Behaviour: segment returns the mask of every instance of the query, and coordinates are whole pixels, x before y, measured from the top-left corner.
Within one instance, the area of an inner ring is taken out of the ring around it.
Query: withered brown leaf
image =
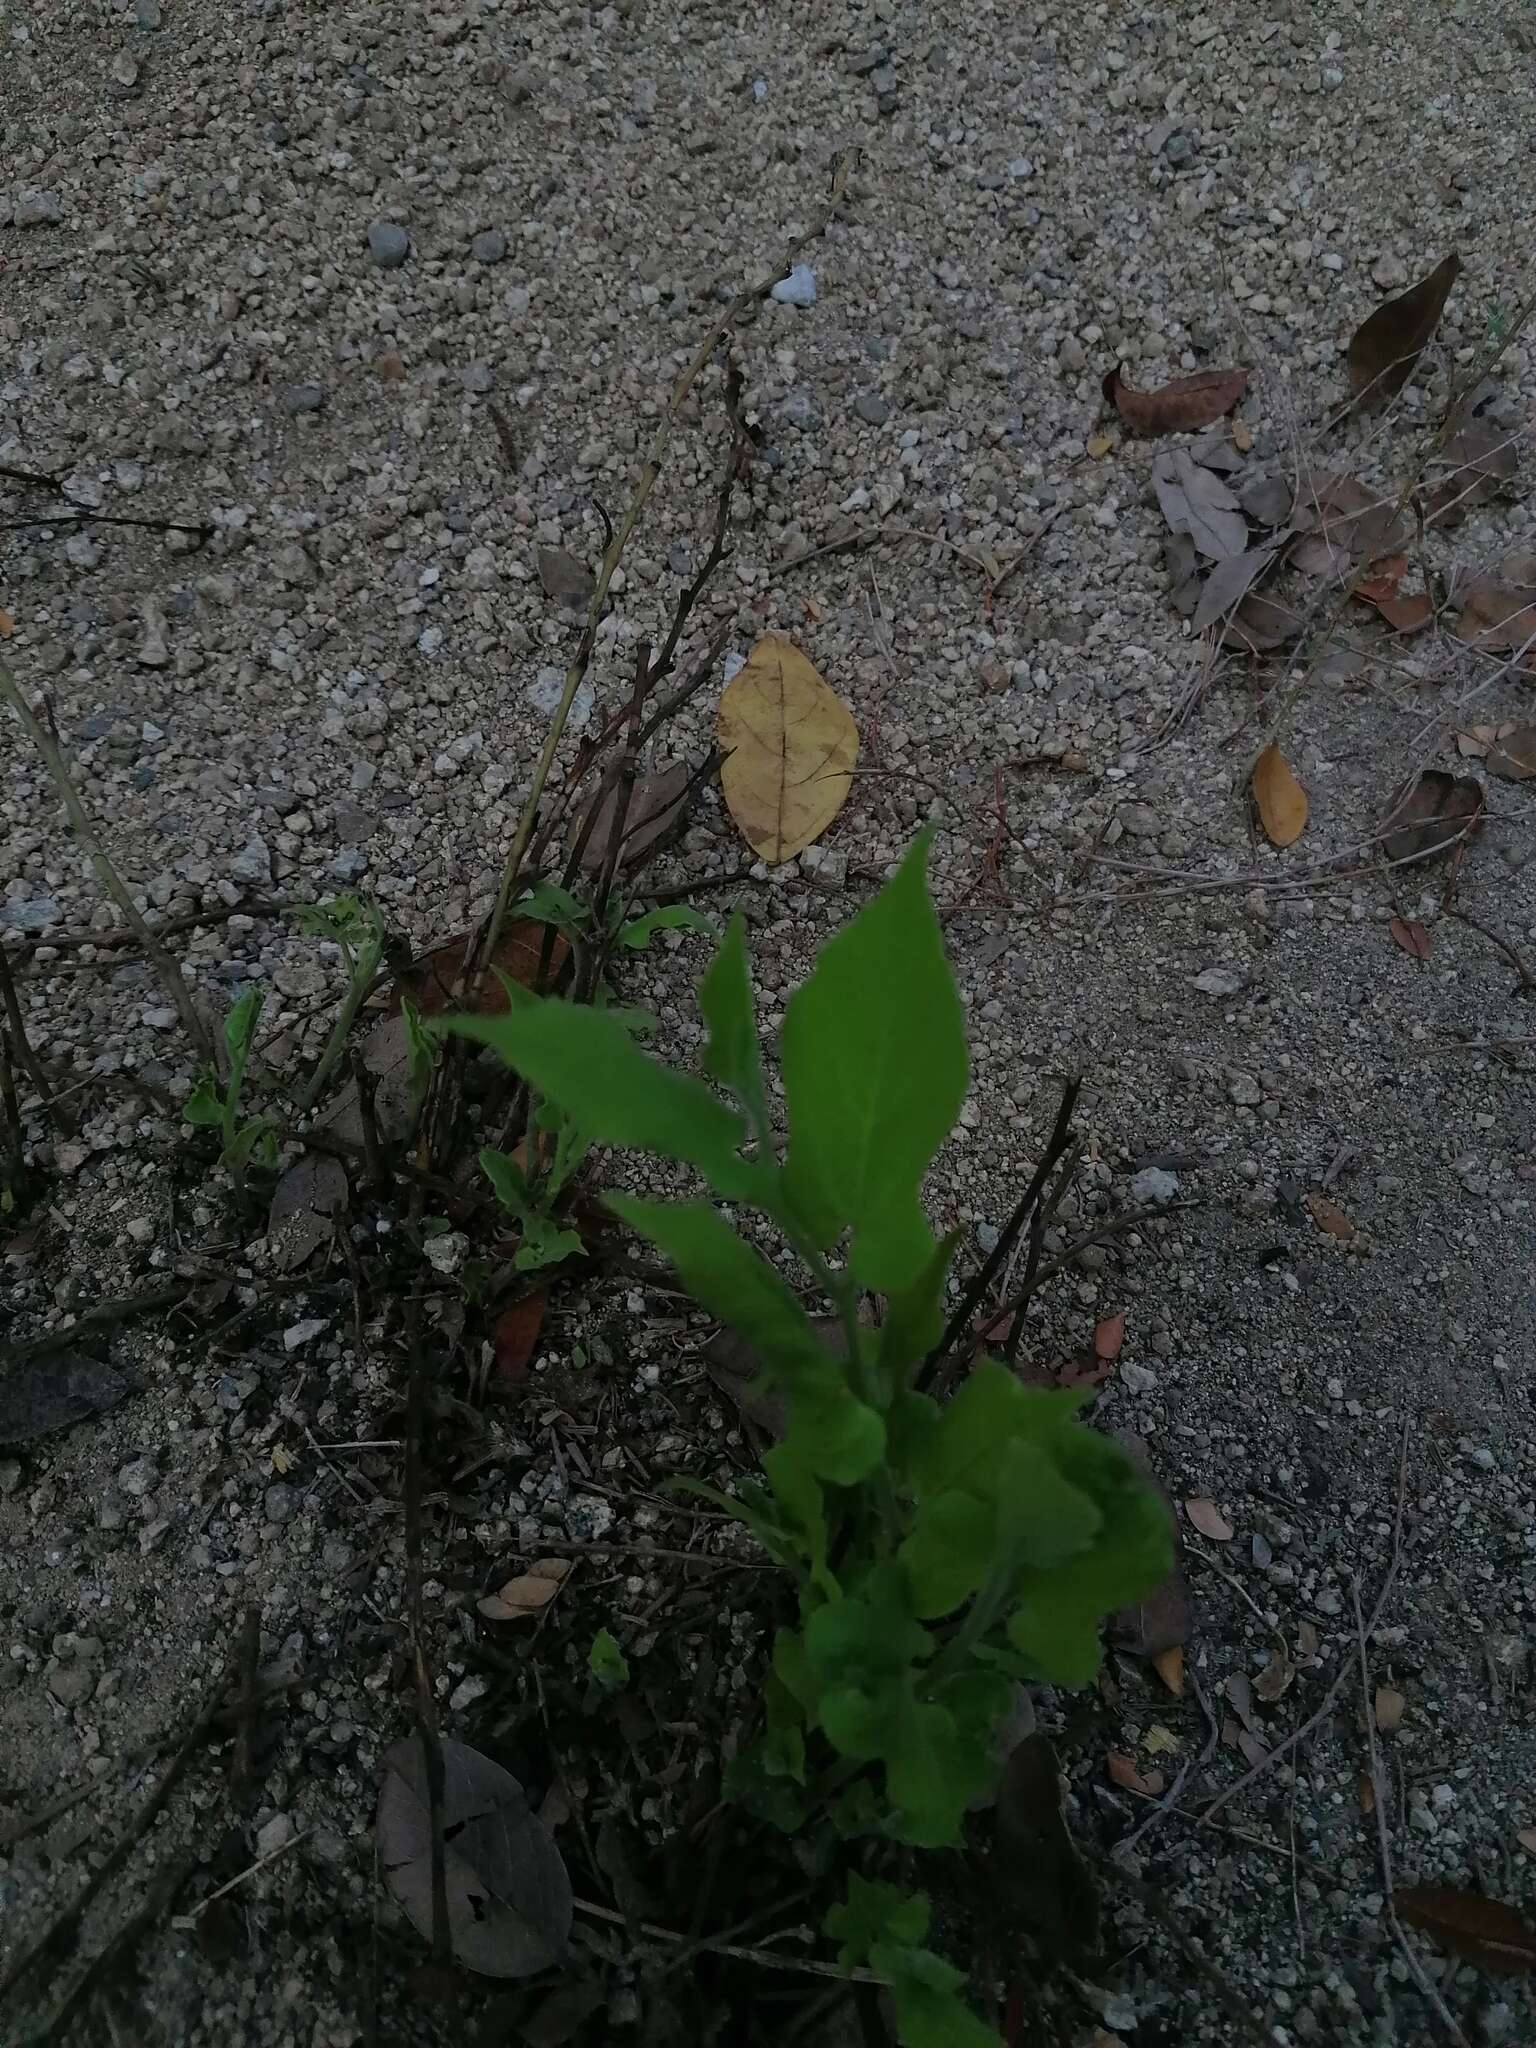
[[[1395,1889],[1392,1904],[1399,1918],[1431,1935],[1441,1946],[1494,1974],[1526,1975],[1536,1970],[1536,1934],[1513,1908],[1484,1896],[1439,1886],[1418,1886]]]
[[[1482,787],[1472,778],[1458,778],[1443,769],[1427,769],[1403,789],[1388,819],[1381,839],[1386,859],[1398,865],[1434,858],[1449,851],[1478,828],[1484,807]]]
[[[1149,435],[1198,430],[1218,421],[1239,402],[1248,387],[1248,369],[1210,370],[1180,378],[1152,391],[1137,391],[1125,386],[1118,363],[1103,379],[1103,394],[1132,432]]]
[[[1349,384],[1356,399],[1368,407],[1382,403],[1403,389],[1421,353],[1435,333],[1462,264],[1454,252],[1405,293],[1378,306],[1353,334],[1348,349]]]

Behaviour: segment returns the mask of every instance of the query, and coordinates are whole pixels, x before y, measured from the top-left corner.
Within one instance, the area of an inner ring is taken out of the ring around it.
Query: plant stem
[[[78,1128],[74,1117],[54,1095],[41,1062],[30,1044],[9,962],[4,947],[0,945],[0,1002],[14,1047],[15,1057],[37,1090],[45,1112],[51,1116],[65,1136],[72,1136]]]
[[[539,756],[507,858],[477,964],[480,974],[493,956],[535,826],[538,810],[575,697],[588,667],[614,572],[656,483],[683,403],[717,346],[749,307],[765,299],[798,253],[825,233],[844,197],[853,159],[851,152],[840,152],[835,160],[830,196],[813,226],[789,248],[783,261],[757,284],[742,290],[715,322],[674,384],[633,496],[602,557],[581,636],[566,675],[564,687]]]
[[[98,879],[126,918],[155,969],[200,1057],[217,1071],[223,1071],[215,1044],[179,969],[138,910],[131,893],[117,873],[96,834],[68,772],[59,747],[37,717],[11,672],[0,664],[0,693],[11,705],[41,755],[59,793],[78,840],[86,850]]]
[[[360,958],[355,958],[346,946],[341,947],[349,968],[349,982],[319,1062],[299,1102],[300,1115],[309,1112],[318,1100],[326,1083],[341,1060],[352,1025],[378,970],[382,952],[381,940],[375,938],[370,941]]]

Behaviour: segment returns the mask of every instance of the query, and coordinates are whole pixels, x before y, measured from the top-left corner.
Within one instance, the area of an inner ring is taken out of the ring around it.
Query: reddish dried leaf
[[[1342,1209],[1316,1191],[1306,1194],[1305,1204],[1315,1224],[1323,1231],[1344,1240],[1353,1239],[1357,1234],[1356,1227]]]
[[[1112,1377],[1115,1369],[1114,1361],[1091,1357],[1072,1361],[1063,1366],[1057,1376],[1055,1384],[1063,1388],[1092,1388],[1100,1385]]]
[[[1382,403],[1403,389],[1421,353],[1434,334],[1462,265],[1454,252],[1405,293],[1378,306],[1351,337],[1348,353],[1349,382],[1356,399],[1368,406]]]
[[[1407,570],[1407,558],[1402,555],[1391,555],[1380,560],[1374,566],[1376,573],[1356,586],[1355,595],[1362,600],[1373,605],[1395,596],[1398,586]]]
[[[525,1381],[536,1348],[547,1304],[547,1295],[540,1289],[504,1309],[495,1323],[492,1337],[495,1366],[500,1386],[507,1391]]]
[[[1430,624],[1436,614],[1434,600],[1426,593],[1412,593],[1404,597],[1384,598],[1376,602],[1376,608],[1381,617],[1396,631],[1405,635],[1417,633]]]
[[[1484,804],[1482,787],[1472,778],[1456,778],[1445,770],[1431,769],[1423,771],[1401,794],[1384,830],[1382,844],[1385,857],[1393,863],[1412,863],[1444,855],[1476,830],[1481,821]]]
[[[1163,1774],[1157,1771],[1145,1774],[1139,1771],[1133,1759],[1123,1751],[1109,1751],[1106,1758],[1106,1765],[1109,1777],[1120,1788],[1148,1798],[1155,1798],[1161,1795],[1165,1782]]]
[[[1209,370],[1173,381],[1151,392],[1132,391],[1124,384],[1118,363],[1103,379],[1103,395],[1133,432],[1150,435],[1198,430],[1222,418],[1243,398],[1250,374],[1247,369]]]
[[[1394,941],[1402,950],[1423,961],[1431,959],[1432,943],[1428,933],[1422,922],[1395,917],[1390,921],[1389,930]]]
[[[1184,1502],[1186,1515],[1196,1530],[1211,1541],[1224,1543],[1233,1539],[1234,1527],[1214,1502],[1207,1497],[1189,1497]]]
[[[462,1005],[466,998],[467,981],[466,960],[478,936],[472,932],[459,935],[430,951],[399,977],[390,999],[391,1014],[399,1011],[402,994],[408,995],[422,1016],[431,1017]],[[550,945],[548,970],[543,985],[546,990],[558,986],[570,961],[569,944],[545,923],[518,919],[503,930],[491,965],[525,988],[536,988],[545,944]],[[508,1009],[508,998],[495,973],[488,970],[482,983],[476,1013],[499,1016]]]
[[[1368,1773],[1362,1772],[1358,1778],[1358,1799],[1362,1815],[1369,1816],[1374,1812],[1376,1802],[1374,1781]]]
[[[1109,1361],[1117,1359],[1123,1344],[1125,1329],[1125,1319],[1123,1311],[1103,1319],[1096,1326],[1093,1337],[1093,1349],[1099,1359]]]
[[[1438,1886],[1418,1886],[1395,1889],[1392,1904],[1399,1918],[1431,1935],[1444,1948],[1493,1974],[1525,1975],[1536,1970],[1536,1933],[1513,1908],[1481,1895]]]
[[[1456,594],[1463,606],[1457,628],[1458,638],[1484,652],[1512,653],[1525,647],[1536,635],[1536,608],[1529,586],[1508,583],[1492,576],[1478,575],[1458,584]]]
[[[403,380],[406,374],[403,359],[396,351],[386,351],[377,358],[375,366],[377,374],[382,381],[392,382]]]
[[[14,631],[14,620],[7,610],[0,609],[0,639],[9,639]]]
[[[1253,1683],[1253,1690],[1256,1697],[1268,1704],[1276,1703],[1289,1688],[1295,1678],[1295,1668],[1283,1654],[1276,1652]]]

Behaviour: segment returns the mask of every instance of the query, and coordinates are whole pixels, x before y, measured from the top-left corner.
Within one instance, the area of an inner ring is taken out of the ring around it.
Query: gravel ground
[[[1195,1619],[1182,1698],[1121,1657],[1069,1753],[1078,1827],[1108,1845],[1146,1816],[1104,1773],[1108,1747],[1191,1783],[1127,1859],[1145,1890],[1112,1889],[1099,1992],[1072,2010],[1135,2047],[1241,2038],[1199,1957],[1271,2043],[1421,2043],[1440,2027],[1391,1937],[1354,1675],[1291,1770],[1276,1765],[1203,1827],[1189,1819],[1321,1705],[1389,1568],[1402,1469],[1401,1573],[1369,1641],[1370,1680],[1403,1695],[1401,1727],[1383,1737],[1394,1874],[1532,1900],[1531,1572],[1534,1560],[1531,1012],[1503,946],[1442,912],[1445,869],[1347,873],[1408,769],[1454,759],[1456,730],[1520,712],[1531,685],[1482,667],[1441,630],[1407,642],[1353,621],[1286,741],[1314,810],[1290,853],[1256,841],[1239,788],[1282,667],[1207,660],[1170,604],[1148,445],[1101,432],[1100,377],[1117,357],[1139,387],[1206,366],[1251,363],[1249,462],[1284,466],[1304,446],[1394,492],[1422,456],[1449,394],[1527,294],[1534,32],[1519,3],[1234,10],[879,5],[740,12],[677,0],[596,8],[91,2],[9,7],[0,101],[0,465],[61,476],[92,518],[0,530],[7,663],[52,702],[85,804],[143,903],[167,918],[221,914],[176,944],[212,1014],[255,982],[274,1064],[310,1058],[341,982],[334,958],[241,902],[358,889],[418,944],[464,928],[490,890],[579,619],[540,586],[540,546],[595,562],[674,377],[724,303],[816,218],[836,147],[860,145],[849,206],[809,253],[815,304],[767,302],[742,329],[739,359],[764,444],[696,636],[792,633],[855,712],[867,774],[820,849],[743,889],[767,1016],[928,815],[942,824],[936,883],[972,1015],[976,1083],[931,1201],[984,1249],[1034,1166],[1064,1073],[1087,1075],[1074,1234],[1161,1191],[1193,1204],[1082,1254],[1037,1310],[1036,1356],[1066,1358],[1121,1309],[1128,1338],[1098,1412],[1143,1437],[1172,1495],[1215,1500],[1232,1539],[1188,1538]],[[78,1084],[79,1137],[37,1141],[50,1199],[5,1249],[2,1342],[199,1260],[223,1275],[201,1314],[125,1330],[113,1348],[138,1388],[109,1414],[0,1459],[3,1803],[17,1817],[82,1786],[89,1798],[0,1856],[5,1944],[33,1939],[146,1789],[141,1756],[224,1666],[245,1603],[260,1604],[264,1665],[305,1674],[258,1804],[231,1838],[222,1788],[197,1780],[157,1837],[157,1866],[194,1841],[226,1876],[304,1836],[231,1896],[225,1944],[163,1927],[143,1947],[145,2043],[325,2044],[447,2038],[450,2023],[398,2005],[369,1837],[379,1755],[400,1729],[399,1349],[354,1315],[344,1269],[274,1281],[264,1245],[229,1238],[225,1189],[176,1146],[192,1056],[138,957],[48,940],[118,924],[11,723],[0,746],[0,916],[33,1040]],[[431,1582],[448,1732],[483,1743],[515,1723],[525,1684],[481,1655],[471,1603],[521,1553],[677,1538],[654,1483],[747,1456],[675,1300],[562,1298],[523,1407],[467,1445]],[[727,433],[712,377],[701,381],[597,642],[592,713],[614,706],[704,546]],[[745,1604],[594,1550],[574,1583],[583,1618],[616,1626],[636,1667],[680,1653],[725,1711],[744,1688]],[[1342,346],[1366,311],[1454,248],[1466,264],[1433,352],[1387,420],[1324,431],[1344,395]],[[1490,780],[1490,821],[1461,867],[1459,906],[1536,961],[1530,797]],[[1531,1994],[1416,1947],[1447,2013],[1479,2044],[1536,2038]],[[672,1051],[690,1049],[700,942],[677,936],[633,970]],[[1518,488],[1431,546],[1441,568],[1536,547],[1536,521]],[[711,788],[657,884],[717,885],[744,857]],[[1495,371],[1501,417],[1528,415],[1536,377],[1518,334]],[[699,760],[713,729],[708,693],[666,741]],[[6,520],[57,512],[58,498],[0,481]],[[1295,1674],[1269,1702],[1244,1693],[1281,1651]],[[1392,943],[1391,917],[1423,922],[1428,961]],[[674,1755],[638,1828],[667,1825]],[[1304,1201],[1323,1192],[1355,1229],[1331,1233]],[[1044,532],[990,602],[992,567]],[[820,553],[884,521],[880,545]]]

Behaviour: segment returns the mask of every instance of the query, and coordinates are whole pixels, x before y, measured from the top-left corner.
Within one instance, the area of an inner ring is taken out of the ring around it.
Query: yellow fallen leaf
[[[1233,422],[1232,433],[1233,444],[1239,452],[1245,453],[1250,451],[1253,445],[1254,438],[1252,430],[1245,422],[1238,420]]]
[[[294,1460],[291,1453],[281,1445],[274,1445],[270,1454],[272,1468],[279,1474],[285,1474],[293,1468]]]
[[[1307,822],[1308,802],[1305,792],[1277,746],[1271,742],[1261,753],[1253,771],[1252,790],[1262,827],[1271,844],[1277,847],[1288,847],[1299,837]]]
[[[765,634],[722,694],[717,719],[723,793],[732,816],[748,845],[772,866],[791,860],[825,830],[846,800],[860,740],[852,716],[805,655],[785,636]]]
[[[1174,1733],[1161,1724],[1154,1724],[1143,1737],[1142,1747],[1149,1753],[1155,1755],[1176,1753],[1179,1747],[1179,1739]]]
[[[507,1581],[497,1592],[481,1597],[477,1603],[478,1610],[486,1619],[503,1621],[529,1618],[541,1611],[554,1596],[571,1569],[571,1561],[564,1559],[546,1558],[532,1562],[527,1573]]]
[[[0,639],[9,639],[14,631],[14,622],[12,616],[5,609],[0,609]]]
[[[1111,436],[1101,433],[1096,433],[1088,438],[1086,445],[1086,452],[1091,459],[1098,460],[1103,458],[1116,444]]]
[[[1174,1645],[1152,1659],[1153,1667],[1170,1693],[1180,1698],[1184,1690],[1184,1654],[1182,1646]]]

